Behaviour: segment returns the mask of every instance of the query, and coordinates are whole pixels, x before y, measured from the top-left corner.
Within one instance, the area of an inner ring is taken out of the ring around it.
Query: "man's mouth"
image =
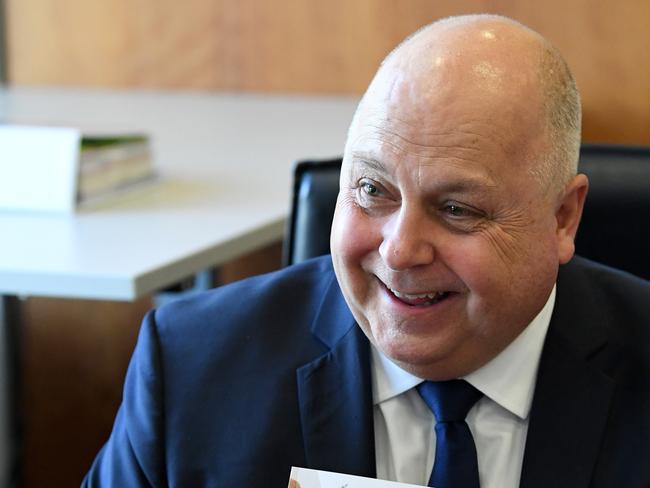
[[[443,300],[449,296],[451,292],[447,291],[433,291],[416,294],[409,294],[395,290],[385,285],[389,292],[399,301],[408,305],[418,307],[424,307],[433,305]]]

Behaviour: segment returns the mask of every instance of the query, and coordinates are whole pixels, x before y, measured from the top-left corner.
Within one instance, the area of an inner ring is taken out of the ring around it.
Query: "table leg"
[[[157,308],[168,302],[187,296],[194,293],[208,290],[218,285],[217,270],[210,268],[199,272],[185,280],[173,286],[159,292],[154,295],[154,306]]]
[[[22,421],[19,405],[20,397],[20,380],[19,382],[21,344],[20,303],[18,297],[11,295],[0,295],[0,486],[14,488],[20,487],[20,464]]]

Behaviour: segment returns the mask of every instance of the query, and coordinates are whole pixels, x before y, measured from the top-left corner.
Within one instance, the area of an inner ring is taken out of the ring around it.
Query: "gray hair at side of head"
[[[492,14],[473,14],[471,15],[453,16],[440,19],[424,26],[408,36],[393,49],[389,53],[380,64],[380,68],[398,51],[421,33],[433,27],[465,20],[487,18],[498,19],[515,24],[532,33],[540,39],[539,79],[542,91],[542,109],[545,117],[546,137],[548,144],[547,150],[530,168],[531,175],[539,181],[544,193],[562,193],[565,187],[577,173],[581,134],[581,102],[576,83],[568,66],[559,51],[548,41],[530,28],[508,17]],[[358,108],[352,120],[351,129],[357,123]],[[362,97],[359,107],[365,102]]]
[[[546,191],[561,193],[568,184],[577,173],[581,138],[581,100],[575,81],[567,64],[557,49],[546,41],[542,47],[539,75],[543,93],[543,109],[546,122],[548,149],[534,168],[533,173],[540,181]]]

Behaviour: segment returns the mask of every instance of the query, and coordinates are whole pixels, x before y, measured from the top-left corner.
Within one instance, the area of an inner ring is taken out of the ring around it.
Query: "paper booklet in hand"
[[[416,485],[375,479],[357,476],[338,473],[308,469],[304,468],[292,467],[288,488],[426,488],[421,485]]]

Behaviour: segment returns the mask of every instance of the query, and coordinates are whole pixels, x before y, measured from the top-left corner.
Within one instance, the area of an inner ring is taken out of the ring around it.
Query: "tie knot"
[[[482,395],[482,393],[464,380],[452,380],[438,382],[426,381],[417,386],[418,392],[433,413],[437,422],[445,422],[464,421],[469,411]]]

